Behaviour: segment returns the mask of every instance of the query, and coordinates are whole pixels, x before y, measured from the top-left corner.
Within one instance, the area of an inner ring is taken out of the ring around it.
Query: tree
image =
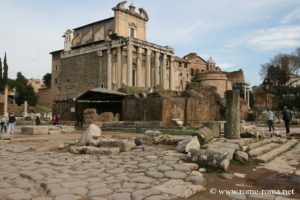
[[[4,87],[7,83],[8,79],[8,68],[6,54],[5,52],[3,67],[3,81]]]
[[[3,81],[2,68],[2,62],[0,57],[0,85],[2,85]]]
[[[28,80],[23,76],[21,72],[17,72],[17,77],[14,83],[16,90],[17,94],[17,98],[16,103],[19,105],[23,104],[26,100],[27,101],[30,106],[35,106],[37,102],[37,99],[35,95],[33,87],[30,85],[28,85]]]
[[[47,73],[43,76],[43,80],[46,86],[50,88],[51,86],[51,73]]]

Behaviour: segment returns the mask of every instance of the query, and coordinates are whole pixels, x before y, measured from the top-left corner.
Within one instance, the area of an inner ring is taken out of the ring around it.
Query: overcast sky
[[[135,0],[134,3],[137,8],[142,7],[148,12],[150,19],[148,23],[148,41],[173,47],[176,55],[183,56],[191,52],[195,52],[206,60],[211,56],[222,69],[227,71],[243,69],[247,80],[252,86],[262,82],[258,74],[261,64],[268,62],[271,57],[278,53],[291,53],[295,48],[300,47],[300,0],[180,0]],[[120,1],[114,0],[0,0],[0,56],[3,60],[4,52],[7,52],[10,78],[14,78],[18,71],[22,72],[26,78],[41,78],[46,73],[51,71],[51,58],[49,52],[63,48],[63,40],[62,36],[66,30],[74,28],[113,16],[112,8]]]

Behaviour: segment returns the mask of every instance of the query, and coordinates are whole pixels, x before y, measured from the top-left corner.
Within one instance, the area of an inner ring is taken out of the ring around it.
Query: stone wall
[[[198,90],[189,90],[182,94],[176,96],[176,93],[167,91],[162,91],[155,95],[151,95],[143,99],[130,97],[123,100],[123,113],[122,113],[124,121],[161,121],[161,124],[169,125],[172,123],[172,119],[179,119],[184,121],[185,125],[190,126],[197,126],[201,125],[204,121],[213,121],[222,119],[220,114],[221,108],[220,98],[213,87],[203,87],[199,87]]]
[[[149,97],[144,99],[136,98],[127,98],[123,100],[123,110],[122,114],[124,122],[125,121],[161,121],[162,124],[168,124],[170,123],[172,118],[171,109],[171,104],[169,100],[165,98],[157,97]]]
[[[46,88],[44,89],[40,89],[37,96],[38,97],[37,100],[37,104],[40,105],[48,107],[52,107],[51,89],[52,88]]]
[[[246,101],[242,99],[240,101],[240,119],[242,120],[246,120],[248,116],[248,112],[249,108],[248,110],[248,105],[247,101]]]
[[[98,87],[101,84],[99,83],[100,79],[99,76],[101,76],[101,81],[102,79],[105,84],[106,80],[103,80],[105,76],[105,71],[99,71],[100,69],[99,63],[99,59],[105,59],[105,51],[103,56],[99,58],[96,51],[91,53],[89,53],[71,57],[63,58],[61,61],[61,68],[64,69],[60,71],[58,75],[58,100],[72,99],[89,89]],[[104,67],[105,63],[103,60],[102,64]]]

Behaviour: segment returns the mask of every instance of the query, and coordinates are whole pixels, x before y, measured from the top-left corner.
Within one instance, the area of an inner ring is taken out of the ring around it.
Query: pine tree
[[[6,85],[7,85],[8,81],[8,67],[7,63],[6,52],[5,53],[4,59],[3,66],[4,64],[3,69],[3,75],[2,80],[3,78],[3,84]]]
[[[2,69],[2,62],[0,57],[0,86],[1,88],[3,84],[3,80]]]

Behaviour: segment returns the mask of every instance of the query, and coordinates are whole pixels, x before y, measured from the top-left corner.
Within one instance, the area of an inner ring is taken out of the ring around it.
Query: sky
[[[147,26],[147,33],[148,41],[165,46],[166,45],[173,47],[176,55],[181,57],[193,51],[206,60],[210,57],[225,71],[243,69],[246,80],[251,86],[260,84],[262,80],[259,74],[261,64],[268,62],[273,56],[279,53],[290,53],[300,46],[300,0],[183,0],[134,0],[134,5],[138,8],[143,7],[147,12],[150,19]],[[15,78],[17,72],[21,72],[27,78],[42,78],[46,73],[51,72],[51,56],[48,52],[63,49],[64,40],[62,36],[66,30],[114,16],[111,8],[121,1],[114,0],[0,0],[0,58],[3,60],[6,51],[9,70],[9,78]],[[128,7],[132,0],[127,3]]]

